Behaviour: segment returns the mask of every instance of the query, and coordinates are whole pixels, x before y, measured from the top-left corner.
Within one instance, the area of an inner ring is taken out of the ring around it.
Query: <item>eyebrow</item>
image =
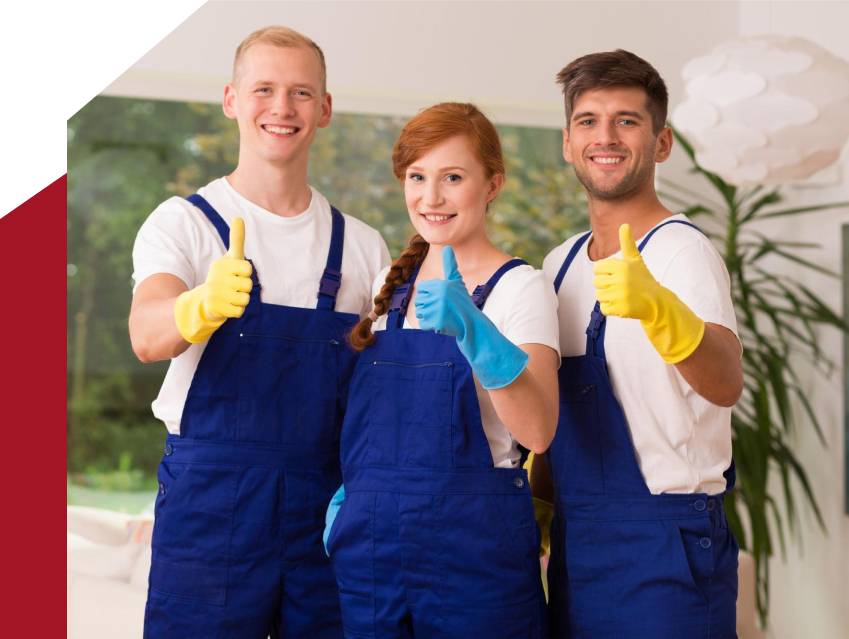
[[[295,82],[290,84],[292,88],[302,88],[307,89],[312,91],[316,91],[315,86],[307,82]],[[254,87],[268,85],[274,85],[278,83],[270,80],[257,80],[251,85]]]
[[[624,111],[619,111],[614,114],[615,117],[626,116],[631,117],[635,119],[643,120],[644,116],[638,112],[623,110]],[[582,111],[584,112],[577,113],[572,116],[572,120],[574,121],[588,116],[593,117],[596,115],[594,112],[588,111]]]
[[[438,170],[441,172],[456,170],[461,170],[459,171],[467,172],[466,168],[459,166],[450,166],[446,167],[442,167]],[[407,170],[423,171],[425,169],[414,165],[410,165]]]

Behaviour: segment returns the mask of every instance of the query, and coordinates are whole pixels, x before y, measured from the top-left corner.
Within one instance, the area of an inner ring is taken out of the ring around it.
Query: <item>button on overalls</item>
[[[321,543],[325,507],[341,478],[338,457],[339,433],[347,386],[356,358],[343,340],[358,316],[333,310],[340,281],[345,218],[333,208],[331,243],[315,310],[262,303],[260,282],[255,266],[249,302],[241,319],[229,319],[211,336],[198,365],[186,399],[179,436],[169,434],[158,473],[160,488],[156,502],[152,561],[144,634],[149,639],[189,639],[285,637],[295,639],[340,638],[342,634],[336,583]],[[214,225],[227,249],[230,231],[222,217],[197,193],[189,198]]]
[[[346,495],[327,542],[338,580],[346,638],[536,639],[542,636],[544,603],[538,561],[539,539],[525,470],[495,468],[482,422],[472,370],[457,346],[455,337],[422,330],[401,330],[415,277],[415,272],[408,283],[397,288],[387,318],[387,330],[378,333],[375,343],[362,352],[353,377],[342,435],[342,461]],[[472,295],[479,309],[502,274],[523,261],[511,259]]]
[[[726,639],[736,637],[735,622],[738,547],[724,517],[722,495],[692,494],[651,494],[640,471],[625,416],[612,390],[604,352],[605,317],[596,302],[587,331],[586,355],[563,358],[559,373],[560,415],[556,436],[548,453],[557,496],[556,513],[551,533],[552,549],[548,573],[552,638],[560,639]],[[557,290],[575,256],[590,236],[589,232],[575,242],[554,282]],[[656,227],[640,242],[640,252],[657,230],[670,223],[691,224],[673,219]],[[728,491],[734,486],[733,463],[725,473]]]

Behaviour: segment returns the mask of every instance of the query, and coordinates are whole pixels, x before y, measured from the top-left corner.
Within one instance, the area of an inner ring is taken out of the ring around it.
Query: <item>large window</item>
[[[149,411],[168,364],[141,365],[134,357],[128,340],[127,319],[131,295],[131,251],[137,229],[157,204],[173,195],[188,195],[211,180],[232,171],[237,157],[237,129],[217,105],[97,97],[68,122],[68,436],[69,502],[138,512],[154,499],[155,475],[165,430]],[[500,131],[508,164],[508,182],[491,210],[491,236],[501,248],[538,266],[548,250],[587,225],[584,201],[573,174],[562,162],[559,130],[501,126]],[[400,187],[391,172],[391,147],[403,123],[402,118],[336,114],[330,127],[318,132],[311,154],[310,181],[339,208],[381,230],[394,256],[404,247],[411,232]]]

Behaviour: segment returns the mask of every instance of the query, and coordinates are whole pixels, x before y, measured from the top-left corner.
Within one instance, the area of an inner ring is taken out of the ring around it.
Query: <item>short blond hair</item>
[[[310,38],[290,28],[283,26],[268,26],[253,32],[240,43],[235,53],[233,65],[233,83],[236,83],[237,69],[241,58],[249,48],[258,43],[264,43],[283,48],[304,48],[315,52],[319,61],[321,86],[322,93],[326,93],[326,64],[322,49]]]

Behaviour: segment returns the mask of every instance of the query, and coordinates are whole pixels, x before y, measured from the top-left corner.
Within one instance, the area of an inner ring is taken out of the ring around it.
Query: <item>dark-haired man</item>
[[[666,126],[667,90],[655,68],[632,53],[619,50],[580,57],[557,74],[565,96],[564,156],[587,191],[591,231],[571,238],[548,254],[543,266],[558,290],[563,361],[560,371],[561,405],[557,435],[547,457],[554,488],[555,510],[549,578],[552,637],[582,638],[735,638],[737,546],[724,515],[721,495],[733,485],[730,412],[742,389],[742,368],[728,274],[716,249],[683,215],[675,215],[660,202],[654,188],[655,163],[667,160],[672,147],[672,133]],[[544,494],[543,468],[535,468],[536,492]]]

